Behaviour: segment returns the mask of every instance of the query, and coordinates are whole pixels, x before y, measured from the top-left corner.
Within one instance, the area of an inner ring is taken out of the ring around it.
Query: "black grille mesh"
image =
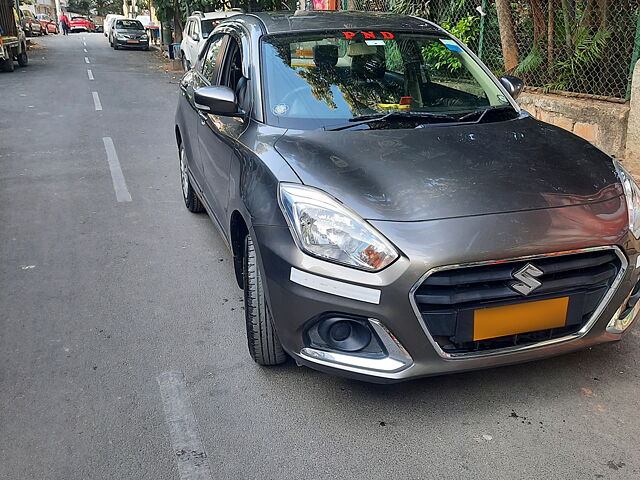
[[[462,353],[527,344],[560,337],[579,330],[589,319],[613,283],[621,267],[620,259],[612,249],[588,252],[550,256],[538,259],[498,263],[438,271],[427,277],[414,294],[414,300],[431,334],[442,349],[448,352]],[[565,327],[478,341],[473,341],[473,311],[477,309],[566,296],[570,297],[569,311]],[[543,284],[526,297],[509,286],[514,282],[513,273],[530,263],[544,273],[536,279]]]

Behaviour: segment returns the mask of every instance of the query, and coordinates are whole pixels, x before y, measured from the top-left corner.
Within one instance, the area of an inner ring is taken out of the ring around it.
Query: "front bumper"
[[[129,43],[133,40],[129,39],[122,39],[114,38],[114,42],[117,46],[125,48],[149,48],[149,40],[138,40],[137,43]]]
[[[264,271],[265,287],[276,330],[285,350],[300,363],[317,369],[371,381],[390,382],[425,376],[466,371],[524,362],[562,354],[597,344],[621,339],[625,333],[607,333],[607,324],[621,311],[638,279],[638,242],[626,229],[626,212],[623,199],[615,199],[592,206],[575,206],[544,210],[421,222],[370,222],[403,252],[401,258],[379,273],[370,273],[336,265],[309,256],[298,250],[287,227],[255,226],[254,232]],[[588,327],[576,334],[556,341],[534,343],[524,348],[495,350],[482,355],[453,357],[442,354],[413,308],[411,291],[429,271],[438,267],[585,249],[612,245],[621,253],[625,267]],[[369,362],[345,363],[328,355],[310,352],[306,332],[310,324],[326,314],[350,315],[373,320],[387,329],[407,355],[405,363],[396,369],[380,368]],[[580,217],[580,223],[569,221]]]

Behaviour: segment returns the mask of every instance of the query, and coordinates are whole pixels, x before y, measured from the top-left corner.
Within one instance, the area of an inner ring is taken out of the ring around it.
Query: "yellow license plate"
[[[536,301],[504,306],[474,310],[474,341],[548,329],[561,327],[565,326],[569,299],[568,297]]]
[[[134,44],[136,44],[140,42],[137,40],[128,40],[127,43]]]

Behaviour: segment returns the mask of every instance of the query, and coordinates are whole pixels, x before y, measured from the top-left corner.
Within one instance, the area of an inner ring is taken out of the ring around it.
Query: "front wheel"
[[[189,70],[190,70],[190,63],[185,57],[183,51],[182,56],[182,63],[183,69],[185,72]]]
[[[28,57],[26,52],[22,52],[17,56],[17,60],[20,67],[26,67],[28,64]]]
[[[195,213],[203,212],[204,208],[191,184],[188,174],[188,164],[185,151],[183,145],[180,145],[180,168],[182,192],[185,205],[190,212]]]
[[[250,235],[245,237],[245,250],[243,270],[244,280],[244,294],[246,329],[249,353],[255,362],[264,366],[271,366],[284,363],[287,359],[287,355],[280,342],[273,326],[273,320],[268,308],[263,288],[263,282],[254,245]]]

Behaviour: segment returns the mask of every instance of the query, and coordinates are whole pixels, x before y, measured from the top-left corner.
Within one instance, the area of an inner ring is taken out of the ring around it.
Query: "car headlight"
[[[147,38],[148,38],[146,34],[142,34],[140,38],[143,40],[147,40]]]
[[[116,38],[122,40],[126,38],[124,34],[118,34],[120,33],[116,34]]]
[[[640,238],[640,189],[631,175],[622,165],[620,162],[614,159],[613,161],[624,190],[627,206],[629,221],[629,229],[636,238]]]
[[[299,247],[304,251],[314,256],[333,262],[369,271],[377,271],[383,269],[397,259],[399,255],[393,245],[363,219],[332,197],[318,189],[301,185],[282,183],[279,188],[280,205]]]

